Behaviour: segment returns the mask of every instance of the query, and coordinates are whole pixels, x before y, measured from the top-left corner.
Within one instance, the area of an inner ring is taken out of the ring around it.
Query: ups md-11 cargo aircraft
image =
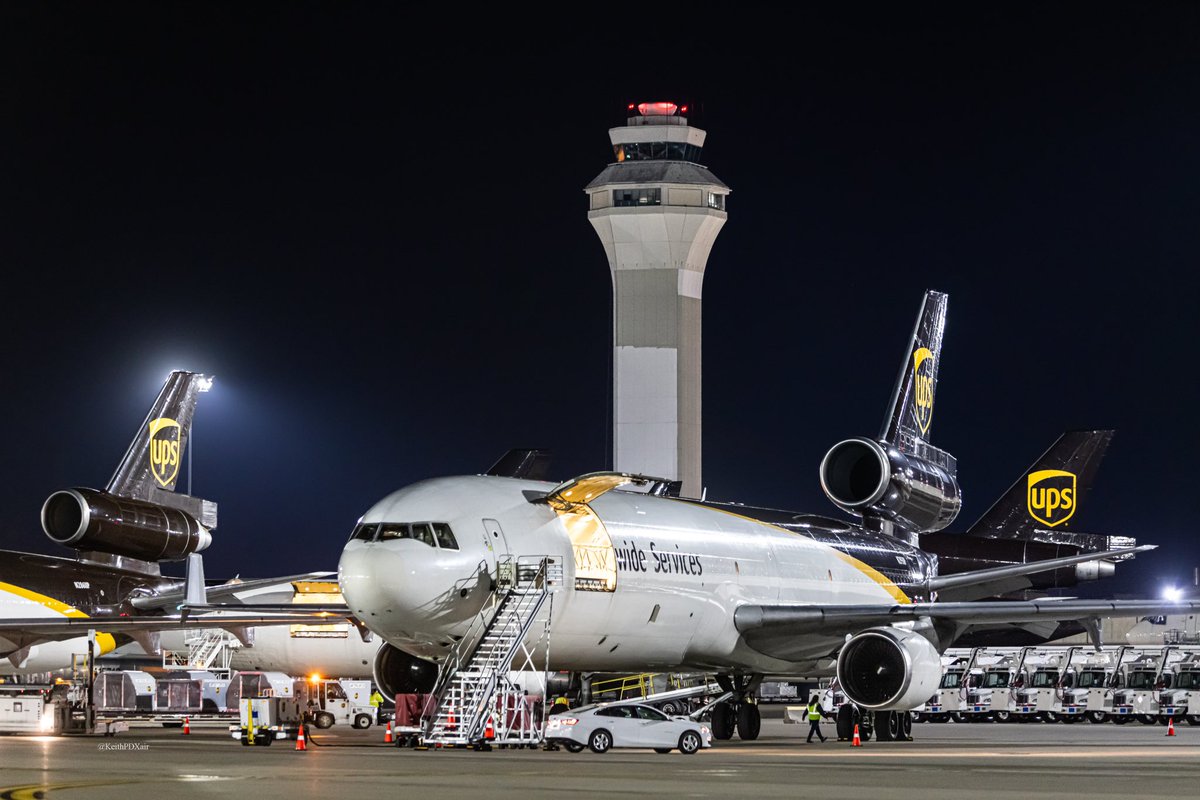
[[[105,490],[78,488],[56,491],[45,502],[41,513],[43,529],[54,542],[76,550],[75,559],[11,551],[0,552],[0,674],[47,672],[71,667],[74,655],[103,655],[124,644],[136,641],[146,653],[158,653],[160,630],[224,627],[245,640],[248,626],[316,622],[338,609],[318,607],[208,605],[209,601],[237,601],[236,595],[281,583],[315,577],[309,574],[205,587],[200,553],[213,541],[210,532],[216,525],[216,503],[174,492],[198,395],[209,381],[201,374],[180,371],[172,372]],[[184,581],[160,575],[161,562],[187,561],[187,576]]]
[[[463,635],[496,586],[498,560],[502,555],[556,557],[564,566],[562,590],[553,596],[548,665],[558,672],[688,670],[716,673],[734,700],[713,708],[712,728],[718,738],[758,736],[759,710],[749,699],[762,676],[836,676],[850,702],[838,717],[840,734],[862,712],[883,740],[906,737],[910,710],[933,695],[941,674],[939,653],[969,630],[1007,624],[1080,622],[1098,639],[1098,618],[1165,613],[1162,601],[1043,600],[971,602],[1008,591],[1033,574],[1127,556],[1146,547],[1121,548],[940,575],[937,554],[921,548],[922,540],[953,522],[961,505],[955,458],[929,443],[948,296],[927,292],[879,437],[841,440],[827,452],[818,470],[822,488],[836,506],[861,520],[856,524],[808,515],[663,495],[664,482],[642,476],[598,472],[559,484],[484,475],[425,480],[386,496],[362,517],[340,557],[339,580],[350,611],[387,642],[376,659],[375,674],[384,691],[429,691],[437,675],[437,664]],[[1069,469],[1037,469],[1019,486],[1026,512],[1050,529],[1072,516],[1080,487]],[[1015,515],[1011,507],[995,507],[985,518],[1002,521]],[[1192,602],[1170,605],[1171,612],[1200,607]]]

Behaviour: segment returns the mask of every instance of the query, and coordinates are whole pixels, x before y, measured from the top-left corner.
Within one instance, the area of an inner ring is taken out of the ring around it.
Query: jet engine
[[[929,532],[943,529],[955,519],[961,507],[961,496],[955,476],[952,457],[926,444],[924,448],[946,464],[943,466],[910,453],[903,453],[890,444],[855,437],[838,443],[825,456],[820,467],[820,480],[824,492],[839,508],[858,516],[878,516],[908,531]]]
[[[438,666],[433,663],[413,656],[402,651],[390,644],[384,643],[377,652],[373,666],[373,676],[376,684],[386,697],[392,698],[397,694],[423,694],[432,691],[438,672]]]
[[[910,710],[926,702],[937,690],[942,672],[939,654],[932,644],[920,634],[892,627],[871,628],[854,636],[841,648],[837,663],[837,675],[840,686],[848,699],[864,708],[874,710]]]
[[[44,503],[41,514],[42,526],[47,535],[57,543],[78,549],[97,551],[151,562],[185,559],[189,554],[201,551],[211,544],[211,533],[187,512],[147,502],[125,498],[85,488],[56,491]]]

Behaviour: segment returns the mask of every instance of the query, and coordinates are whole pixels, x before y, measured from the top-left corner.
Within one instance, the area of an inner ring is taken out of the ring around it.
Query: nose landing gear
[[[716,680],[719,686],[726,691],[732,693],[733,697],[714,706],[711,712],[711,726],[714,739],[729,740],[735,731],[741,740],[752,741],[758,738],[761,728],[761,714],[754,695],[762,679],[762,675],[717,675]]]

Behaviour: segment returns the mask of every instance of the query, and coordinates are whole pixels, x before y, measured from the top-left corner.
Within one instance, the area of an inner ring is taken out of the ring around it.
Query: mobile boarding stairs
[[[491,744],[534,747],[541,741],[549,652],[549,632],[553,593],[563,585],[562,559],[546,556],[504,556],[497,560],[496,587],[468,630],[443,662],[433,693],[436,702],[432,715],[423,721],[422,739],[425,745],[487,747]],[[521,672],[535,683],[523,687],[510,680],[510,672]]]

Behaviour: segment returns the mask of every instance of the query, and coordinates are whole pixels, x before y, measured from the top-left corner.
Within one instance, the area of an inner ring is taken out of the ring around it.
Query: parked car
[[[569,752],[580,752],[586,746],[596,753],[603,753],[614,747],[641,747],[652,748],[659,753],[667,753],[676,748],[683,754],[693,754],[703,748],[711,747],[712,736],[709,728],[703,724],[684,717],[671,717],[650,706],[638,704],[600,704],[585,706],[550,717],[546,725],[546,741],[564,746]]]

